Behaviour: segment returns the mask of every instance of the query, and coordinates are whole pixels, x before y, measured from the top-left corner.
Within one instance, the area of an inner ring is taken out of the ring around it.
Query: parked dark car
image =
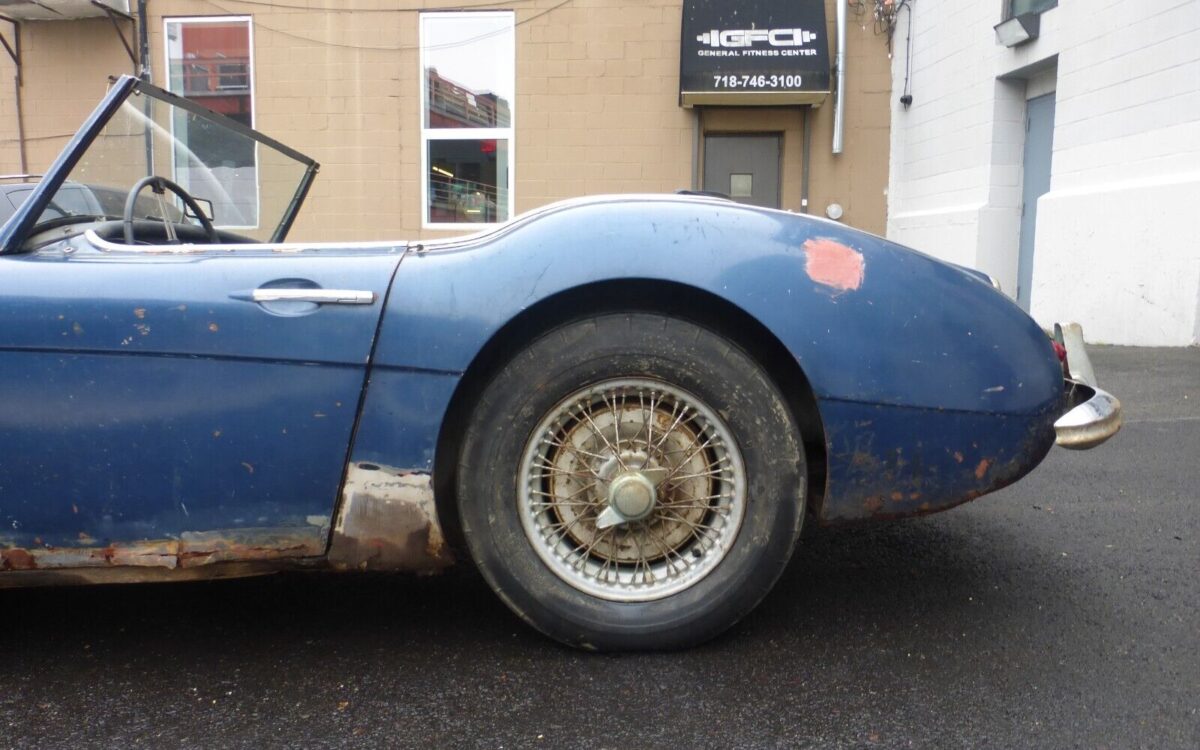
[[[59,189],[39,218],[39,223],[65,217],[92,216],[96,217],[121,215],[128,192],[107,187],[65,183]],[[33,192],[40,177],[36,175],[0,175],[0,224],[7,222]],[[173,205],[161,206],[147,195],[141,195],[136,198],[135,211],[140,218],[162,220],[164,214],[176,222],[182,220],[182,213]]]
[[[890,519],[940,511],[1003,487],[1033,470],[1055,443],[1080,449],[1103,442],[1120,427],[1120,403],[1095,385],[1078,326],[1063,326],[1057,343],[985,277],[833,222],[696,195],[603,196],[552,204],[480,234],[435,242],[285,243],[318,168],[313,159],[190,102],[128,77],[116,81],[105,99],[0,230],[0,586],[216,578],[291,569],[434,570],[468,557],[512,610],[551,637],[589,649],[667,648],[695,644],[728,628],[765,596],[786,565],[803,525]],[[187,132],[202,124],[206,136],[258,147],[251,171],[207,164],[187,147]],[[142,197],[173,204],[166,220],[139,209]],[[214,205],[215,225],[192,194]]]

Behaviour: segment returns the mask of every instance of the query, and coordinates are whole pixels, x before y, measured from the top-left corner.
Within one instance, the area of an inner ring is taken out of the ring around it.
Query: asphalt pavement
[[[689,652],[646,655],[593,655],[562,648],[523,626],[468,568],[437,577],[317,575],[169,585],[0,591],[0,747],[225,747],[714,748],[805,747],[1200,748],[1200,349],[1095,348],[1092,352],[1099,378],[1125,405],[1126,427],[1108,444],[1083,454],[1056,449],[1034,474],[1005,490],[934,517],[856,528],[807,530],[787,574],[763,605],[726,636]]]

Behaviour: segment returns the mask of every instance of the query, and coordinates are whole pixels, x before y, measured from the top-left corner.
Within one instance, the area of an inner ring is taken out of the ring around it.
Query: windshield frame
[[[275,150],[303,165],[305,171],[276,229],[267,244],[284,242],[319,169],[319,164],[313,159],[290,147],[224,115],[212,111],[190,100],[159,88],[127,74],[112,80],[110,89],[45,173],[44,178],[37,184],[32,193],[0,229],[0,255],[15,254],[23,251],[23,244],[36,222],[77,164],[114,115],[132,95],[140,93],[209,120],[220,126]]]

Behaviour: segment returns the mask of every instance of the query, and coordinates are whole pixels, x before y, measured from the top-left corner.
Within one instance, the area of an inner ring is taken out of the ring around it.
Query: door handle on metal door
[[[377,295],[371,291],[340,289],[302,288],[260,288],[252,291],[248,296],[249,300],[258,303],[288,301],[317,303],[322,304],[367,305],[373,304]],[[248,297],[239,294],[231,295],[232,297],[244,299]]]

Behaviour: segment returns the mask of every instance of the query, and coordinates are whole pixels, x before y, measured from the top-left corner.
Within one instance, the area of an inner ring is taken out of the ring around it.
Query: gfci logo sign
[[[695,37],[701,44],[716,48],[744,48],[751,47],[758,42],[765,42],[774,47],[799,47],[816,39],[818,34],[799,28],[780,28],[782,29],[712,30]]]
[[[680,53],[680,105],[685,106],[715,106],[819,104],[830,94],[831,86],[826,10],[829,0],[680,0],[683,7],[679,39]]]

